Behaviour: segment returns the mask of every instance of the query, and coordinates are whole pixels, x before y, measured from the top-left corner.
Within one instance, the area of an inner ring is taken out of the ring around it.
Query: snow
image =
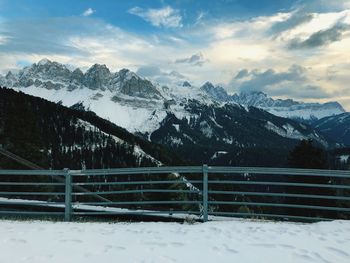
[[[328,105],[324,104],[323,105],[315,103],[307,103],[299,105],[295,105],[288,107],[261,107],[262,109],[267,111],[277,116],[288,118],[295,118],[310,119],[315,118],[319,119],[330,116],[344,113],[344,110],[336,105],[332,106],[332,104]]]
[[[42,59],[38,62],[38,65],[44,65],[50,62],[51,61],[46,58],[44,58]]]
[[[77,262],[91,263],[100,262],[229,262],[252,263],[260,262],[279,263],[306,263],[310,262],[327,263],[350,263],[350,221],[342,221],[324,222],[312,224],[280,223],[246,220],[219,221],[204,223],[187,224],[156,222],[124,223],[77,223],[34,221],[15,221],[1,220],[0,225],[0,239],[1,245],[0,262],[64,263]]]
[[[165,118],[166,112],[163,108],[163,102],[154,100],[150,102],[149,100],[135,98],[118,94],[120,101],[116,102],[111,100],[115,95],[115,93],[108,91],[99,91],[97,92],[104,96],[96,96],[97,91],[86,88],[69,91],[67,89],[55,90],[50,90],[43,88],[38,88],[34,86],[32,86],[25,88],[15,88],[16,91],[21,91],[27,94],[39,97],[42,97],[50,101],[57,102],[62,101],[64,106],[69,107],[79,102],[83,102],[84,106],[88,109],[95,112],[99,116],[108,120],[126,129],[130,132],[137,132],[139,131],[144,133],[148,132],[151,133],[159,127],[159,123]],[[154,109],[158,109],[156,113]]]
[[[268,120],[265,126],[267,129],[283,137],[294,139],[307,139],[307,136],[302,135],[299,131],[297,131],[294,127],[287,123],[288,124],[285,124],[281,127],[276,126],[276,125],[269,121]]]
[[[213,155],[210,159],[212,160],[217,158],[223,155],[225,155],[229,152],[223,151],[218,151],[213,154]]]
[[[118,144],[122,144],[126,143],[125,141],[113,135],[111,135],[100,130],[100,129],[88,122],[78,119],[78,123],[87,130],[96,130],[106,135],[107,136],[111,136],[116,143]],[[134,155],[141,157],[147,158],[159,166],[163,165],[162,164],[159,160],[157,160],[153,157],[142,150],[142,148],[138,145],[134,145]],[[141,161],[141,160],[142,159],[138,160]]]
[[[177,132],[180,132],[180,125],[178,124],[173,124],[173,125]]]
[[[172,146],[176,146],[183,145],[183,143],[181,139],[182,138],[178,138],[171,136],[170,139],[170,143]]]
[[[341,162],[346,163],[348,162],[350,155],[340,155],[339,157]]]
[[[211,138],[213,135],[213,131],[209,124],[205,121],[201,121],[203,122],[200,122],[200,130],[204,136],[208,137],[206,138]]]

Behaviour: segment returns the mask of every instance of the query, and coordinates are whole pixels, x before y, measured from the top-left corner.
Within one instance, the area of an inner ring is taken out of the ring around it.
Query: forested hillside
[[[77,107],[69,108],[35,97],[4,88],[0,88],[0,143],[6,149],[44,168],[59,169],[66,167],[73,169],[97,168],[152,166],[163,164],[180,164],[180,159],[162,146],[151,143],[133,135],[121,128],[97,116],[93,113],[81,110]],[[1,157],[0,162],[0,167],[9,168],[19,168],[18,164]]]

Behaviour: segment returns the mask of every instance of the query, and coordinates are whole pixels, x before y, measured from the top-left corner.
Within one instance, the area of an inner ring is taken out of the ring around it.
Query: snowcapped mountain
[[[233,148],[238,149],[259,147],[272,148],[288,145],[285,152],[300,139],[312,138],[319,144],[325,146],[329,145],[326,139],[319,133],[308,126],[283,118],[277,117],[262,110],[257,110],[254,106],[271,111],[276,108],[285,110],[302,105],[310,109],[310,105],[291,101],[273,100],[264,94],[228,95],[225,90],[208,82],[201,87],[194,87],[187,80],[172,82],[168,85],[154,83],[126,69],[113,73],[104,65],[95,64],[84,73],[79,69],[71,70],[64,65],[46,60],[41,61],[14,74],[10,72],[4,77],[0,78],[0,84],[28,94],[44,98],[50,101],[59,102],[66,106],[89,110],[135,134],[138,134],[152,141],[167,145],[181,152],[194,141],[198,145],[208,145],[216,151],[206,150],[206,157],[215,155],[215,151],[220,152],[231,152]],[[281,110],[275,115],[282,115],[287,113]],[[175,147],[177,143],[186,147]]]
[[[189,118],[178,119],[173,113],[169,112],[164,120],[161,122],[160,127],[151,134],[151,141],[161,144],[166,145],[186,158],[198,163],[204,161],[210,164],[249,165],[277,165],[285,164],[288,153],[301,139],[312,139],[319,144],[326,147],[330,145],[325,138],[311,127],[289,119],[279,117],[257,108],[253,107],[244,107],[236,104],[210,105],[201,104],[197,101],[193,100],[187,104],[187,110],[193,115]]]
[[[206,93],[213,99],[220,102],[231,102],[233,101],[230,95],[229,96],[225,89],[219,86],[215,86],[210,82],[206,82],[200,89]]]
[[[262,92],[252,92],[230,95],[227,93],[225,89],[219,86],[215,86],[208,82],[200,88],[204,91],[213,99],[222,102],[234,102],[241,105],[257,107],[267,111],[275,115],[287,118],[308,120],[313,119],[318,119],[343,113],[345,112],[344,108],[337,102],[330,102],[322,104],[318,103],[307,103],[295,101],[291,99],[274,99]]]
[[[0,78],[0,85],[12,88],[19,91],[32,95],[44,98],[55,102],[59,102],[68,107],[81,103],[84,107],[128,130],[131,132],[146,133],[150,134],[158,127],[160,122],[165,118],[167,111],[171,110],[180,118],[189,114],[184,107],[189,99],[195,99],[207,104],[215,103],[212,99],[199,89],[192,87],[190,83],[184,82],[178,85],[165,86],[158,84],[154,84],[150,81],[140,77],[127,69],[123,69],[118,72],[113,73],[104,65],[95,64],[84,73],[79,68],[72,71],[64,65],[44,59],[37,63],[20,71],[16,75],[10,72],[4,77]]]
[[[126,69],[123,69],[115,73],[111,73],[105,65],[96,64],[89,68],[85,74],[79,69],[72,71],[65,66],[56,62],[52,62],[46,59],[43,59],[38,63],[24,69],[17,74],[9,72],[6,76],[3,84],[9,87],[16,87],[23,88],[32,87],[50,90],[60,90],[64,89],[68,91],[73,91],[77,89],[87,88],[91,90],[102,91],[118,92],[125,95],[134,96],[151,99],[153,98],[158,99],[162,97],[158,90],[154,87],[150,81],[141,78],[134,73]]]

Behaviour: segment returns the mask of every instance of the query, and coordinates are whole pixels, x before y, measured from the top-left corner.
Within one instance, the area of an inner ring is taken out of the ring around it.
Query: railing
[[[185,218],[190,215],[199,220],[207,221],[209,216],[214,219],[220,217],[243,217],[264,218],[301,221],[311,221],[340,219],[350,219],[350,171],[318,170],[275,168],[233,167],[213,167],[205,165],[188,167],[158,167],[85,170],[0,170],[0,215],[9,216],[27,216],[40,215],[64,217],[67,222],[77,217],[95,216],[115,216],[122,215]]]

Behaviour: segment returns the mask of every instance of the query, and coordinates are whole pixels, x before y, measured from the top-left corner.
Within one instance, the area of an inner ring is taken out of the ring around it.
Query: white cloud
[[[91,9],[93,8],[89,8],[83,12],[82,15],[83,16],[88,17],[86,16],[90,16],[96,12],[96,10]]]
[[[173,8],[169,6],[165,7],[157,9],[155,9],[149,8],[151,9],[145,9],[138,7],[131,8],[128,12],[131,14],[138,16],[142,18],[146,21],[150,23],[154,26],[159,27],[173,28],[182,27],[182,17],[178,9],[173,9]]]
[[[202,23],[202,22],[206,16],[207,14],[207,12],[201,11],[199,12],[198,13],[196,20],[195,25]]]
[[[8,42],[8,38],[5,36],[0,35],[0,45],[3,45],[7,43]]]

